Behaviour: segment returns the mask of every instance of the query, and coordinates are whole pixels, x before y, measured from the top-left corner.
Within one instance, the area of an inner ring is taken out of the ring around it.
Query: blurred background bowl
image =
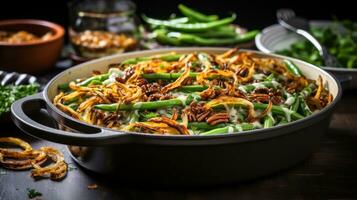
[[[265,53],[276,53],[282,50],[286,49],[290,49],[291,45],[299,41],[306,40],[302,36],[287,30],[279,24],[274,24],[263,29],[261,33],[256,36],[255,41],[256,47],[261,51]],[[357,69],[353,68],[349,68],[343,67],[339,68],[335,67],[330,67],[322,66],[324,70],[328,71],[337,77],[341,83],[344,89],[357,89]],[[326,27],[332,24],[332,21],[318,20],[310,20],[310,27],[322,28]]]
[[[25,31],[33,34],[37,36],[42,36],[49,32],[53,35],[47,40],[39,40],[13,44],[15,43],[0,42],[0,68],[10,71],[25,72],[34,74],[48,71],[53,68],[60,55],[63,44],[64,34],[65,32],[63,27],[54,23],[42,20],[24,19],[16,19],[12,20],[6,20],[0,21],[0,31],[12,32]]]

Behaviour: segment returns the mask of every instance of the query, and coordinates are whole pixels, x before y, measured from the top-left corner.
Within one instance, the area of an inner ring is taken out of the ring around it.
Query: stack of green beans
[[[183,17],[165,20],[160,20],[151,18],[144,15],[142,17],[144,21],[148,24],[153,31],[153,35],[156,40],[162,44],[176,46],[189,46],[193,45],[198,46],[219,46],[232,45],[240,43],[248,42],[254,39],[259,32],[260,31],[255,30],[244,33],[245,34],[238,33],[236,25],[232,24],[236,18],[235,14],[225,18],[220,19],[217,15],[207,15],[197,11],[184,5],[180,4],[178,7],[180,11],[185,17]]]

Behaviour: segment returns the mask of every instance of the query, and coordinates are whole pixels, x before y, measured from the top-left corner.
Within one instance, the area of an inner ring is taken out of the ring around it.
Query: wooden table
[[[315,151],[309,159],[288,170],[255,180],[243,183],[205,188],[178,189],[172,188],[157,188],[132,185],[116,180],[105,178],[101,175],[92,173],[77,166],[69,156],[65,146],[31,138],[14,127],[10,128],[6,125],[1,125],[0,130],[1,136],[18,136],[27,140],[36,148],[46,145],[54,146],[62,150],[71,168],[76,168],[69,171],[67,176],[62,182],[54,182],[47,179],[35,181],[29,176],[29,171],[15,172],[0,168],[0,200],[15,199],[27,199],[27,193],[26,188],[32,188],[42,193],[42,199],[49,199],[53,200],[62,199],[70,200],[75,199],[177,199],[247,199],[339,199],[344,198],[357,199],[357,95],[352,92],[346,92],[343,97],[333,117],[329,130],[322,139],[320,148]],[[94,190],[88,190],[87,185],[97,184],[98,188]]]

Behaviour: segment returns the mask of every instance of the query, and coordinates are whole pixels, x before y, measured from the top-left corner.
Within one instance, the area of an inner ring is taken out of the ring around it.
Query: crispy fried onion
[[[185,79],[189,77],[190,69],[189,65],[187,65],[186,64],[185,69],[181,76],[173,82],[169,84],[168,83],[165,87],[164,86],[161,90],[162,93],[166,93],[171,90],[181,86],[181,85],[185,80]]]
[[[9,137],[3,137],[5,138],[0,138],[0,143],[9,143],[20,147],[24,150],[22,151],[17,151],[4,148],[0,148],[0,162],[2,166],[9,169],[18,170],[22,170],[32,168],[32,163],[42,163],[46,161],[46,155],[44,152],[33,150],[31,146],[26,142],[17,138]]]
[[[317,83],[318,87],[316,93],[314,97],[316,99],[320,99],[321,94],[323,90],[323,84],[321,76],[319,76],[317,80]]]
[[[215,62],[222,66],[225,65],[226,65],[227,61],[228,63],[227,58],[229,58],[233,55],[238,51],[238,48],[234,48],[230,50],[229,50],[222,54],[215,56]]]
[[[221,96],[205,104],[205,106],[207,109],[223,105],[237,105],[242,106],[247,108],[248,112],[248,121],[250,121],[256,118],[256,112],[255,112],[253,103],[245,99],[241,98],[226,96]]]
[[[171,119],[167,117],[157,117],[149,119],[150,122],[163,123],[164,123],[173,128],[174,128],[180,132],[180,134],[185,135],[189,135],[189,133],[188,129],[184,126],[180,124],[174,120]]]
[[[216,113],[212,115],[207,119],[207,123],[211,125],[215,125],[221,123],[225,123],[229,121],[230,117],[227,112],[224,112],[220,113]]]
[[[174,120],[171,119],[167,117],[156,117],[148,120],[148,122],[135,122],[130,124],[123,129],[123,130],[128,131],[132,130],[134,128],[140,128],[151,133],[169,134],[178,135],[189,135],[189,132],[186,126],[180,124]]]
[[[231,88],[234,90],[238,85],[239,81],[237,76],[234,72],[225,70],[209,70],[201,73],[197,76],[197,80],[198,84],[205,85],[209,84],[208,83],[208,82],[206,79],[206,78],[211,77],[220,77],[233,78],[234,80],[233,86],[235,86]]]
[[[33,177],[43,177],[49,175],[50,179],[53,180],[59,180],[63,178],[64,178],[67,173],[67,165],[65,161],[64,162],[64,157],[62,153],[56,149],[51,147],[42,147],[41,146],[40,151],[45,152],[54,162],[55,163],[45,167],[41,167],[39,164],[33,163],[33,165],[34,169],[32,170],[31,175]]]
[[[165,134],[178,135],[181,133],[176,129],[171,127],[164,123],[148,122],[133,122],[135,123],[131,123],[121,130],[126,131],[130,131],[134,129],[132,128],[139,128],[140,130],[141,131],[150,133],[161,134]]]
[[[0,143],[9,143],[21,147],[24,151],[18,151],[12,150],[5,148],[0,148],[0,163],[3,167],[14,170],[22,170],[27,169],[34,168],[31,173],[33,177],[37,177],[47,175],[45,174],[50,174],[50,178],[53,180],[57,180],[61,179],[66,175],[67,171],[67,165],[64,160],[62,153],[55,149],[51,147],[43,147],[38,150],[32,149],[31,145],[24,141],[20,139],[11,137],[4,137],[0,139]],[[39,166],[46,162],[48,157],[49,157],[56,162],[55,164],[47,167],[42,168]]]

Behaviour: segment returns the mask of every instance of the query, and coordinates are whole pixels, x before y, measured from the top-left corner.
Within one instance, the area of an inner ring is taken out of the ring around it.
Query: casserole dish
[[[303,160],[318,146],[320,137],[328,127],[332,112],[341,96],[341,87],[334,77],[319,68],[307,63],[298,60],[276,55],[244,50],[260,56],[282,58],[292,60],[309,79],[316,79],[320,75],[327,84],[334,100],[327,106],[320,111],[306,118],[280,126],[243,132],[238,134],[234,134],[203,136],[188,136],[156,135],[141,133],[132,133],[122,132],[87,124],[75,119],[64,113],[54,106],[52,101],[57,93],[59,85],[81,77],[89,77],[93,70],[107,71],[109,63],[116,63],[131,58],[166,53],[174,51],[178,53],[188,53],[196,51],[211,53],[222,53],[228,50],[224,48],[175,48],[171,49],[152,50],[111,56],[85,63],[67,70],[58,75],[50,81],[42,92],[15,102],[12,106],[12,116],[16,125],[25,132],[36,137],[64,144],[75,145],[68,148],[74,160],[84,167],[95,172],[108,173],[118,176],[122,180],[155,184],[176,185],[186,186],[191,185],[207,185],[241,181],[269,174],[289,167]],[[44,109],[60,125],[60,129],[51,128],[34,121],[29,117],[31,113],[39,112]]]

